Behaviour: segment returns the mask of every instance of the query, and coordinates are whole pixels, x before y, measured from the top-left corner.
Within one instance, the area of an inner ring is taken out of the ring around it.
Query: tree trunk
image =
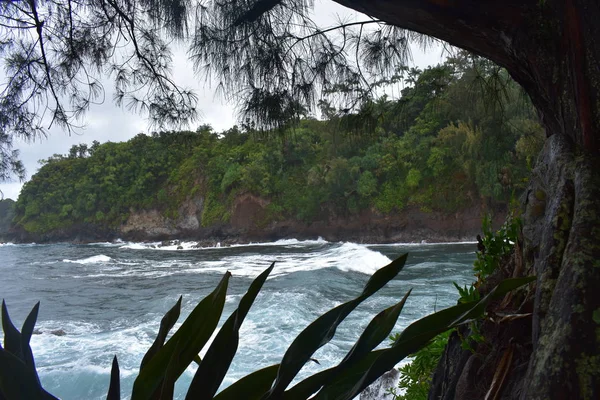
[[[600,399],[600,139],[600,1],[591,0],[335,0],[341,4],[398,26],[433,36],[488,58],[505,67],[530,96],[540,115],[548,140],[535,168],[524,203],[524,242],[521,250],[524,263],[513,261],[513,267],[525,266],[521,272],[537,275],[536,288],[520,306],[522,313],[531,307],[532,317],[523,327],[523,320],[514,326],[484,325],[493,341],[486,355],[456,356],[456,348],[448,350],[438,369],[431,399],[482,399],[489,390],[496,367],[502,363],[503,355],[511,354],[510,367],[497,395],[488,398],[535,399]]]
[[[486,339],[472,354],[461,349],[461,342],[456,336],[450,342],[434,376],[430,400],[449,400],[484,399],[491,388],[498,387],[499,398],[528,400],[563,399],[600,399],[600,393],[600,256],[600,164],[597,157],[579,153],[565,136],[553,135],[547,141],[539,158],[527,191],[524,197],[523,232],[522,246],[516,246],[509,271],[499,270],[492,280],[521,275],[537,275],[535,288],[515,295],[510,304],[495,304],[490,315],[517,314],[526,318],[502,322],[496,317],[495,322],[484,321],[481,331]],[[495,385],[492,380],[501,368],[503,355],[510,353],[512,359],[506,370],[506,376],[501,385]],[[463,330],[462,337],[468,336],[470,332]]]
[[[488,58],[506,68],[515,80],[523,86],[539,111],[548,136],[555,134],[567,136],[580,147],[599,156],[600,150],[597,136],[600,128],[600,26],[597,22],[600,17],[600,3],[596,0],[464,0],[460,1],[442,0],[334,0],[338,3],[400,27],[433,36]]]

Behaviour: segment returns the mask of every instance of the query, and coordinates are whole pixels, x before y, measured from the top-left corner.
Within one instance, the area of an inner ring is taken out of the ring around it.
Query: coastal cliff
[[[364,210],[359,214],[346,217],[332,215],[328,218],[318,219],[309,223],[291,219],[273,219],[268,216],[269,201],[252,195],[247,194],[235,199],[229,222],[220,222],[210,226],[202,226],[202,210],[203,200],[199,198],[187,201],[180,207],[178,219],[171,219],[163,216],[156,210],[133,211],[125,224],[121,226],[119,234],[123,239],[140,241],[149,240],[161,240],[178,238],[238,242],[278,240],[285,238],[315,238],[319,236],[331,241],[347,241],[376,243],[428,241],[433,242],[473,240],[480,231],[482,214],[481,210],[464,210],[450,215],[440,212],[425,212],[418,209],[408,209],[396,214],[382,214],[372,210]],[[498,215],[496,219],[501,222],[503,215]]]
[[[384,214],[372,209],[364,210],[357,215],[343,216],[322,212],[325,217],[308,222],[288,218],[282,219],[273,218],[269,212],[270,200],[249,194],[242,194],[234,200],[229,221],[217,221],[207,226],[202,220],[205,202],[203,196],[186,199],[177,210],[176,217],[170,217],[157,209],[131,210],[125,222],[116,228],[89,223],[75,224],[68,227],[39,234],[13,228],[9,235],[10,239],[22,242],[49,242],[64,241],[85,242],[121,239],[131,241],[158,241],[180,239],[196,240],[210,245],[218,243],[243,243],[257,241],[270,241],[288,238],[307,239],[321,237],[329,241],[347,241],[369,243],[414,242],[445,242],[473,240],[481,229],[481,220],[486,210],[471,208],[450,214],[441,212],[427,212],[414,207],[396,213]],[[497,210],[494,220],[497,224],[501,223],[505,215]]]

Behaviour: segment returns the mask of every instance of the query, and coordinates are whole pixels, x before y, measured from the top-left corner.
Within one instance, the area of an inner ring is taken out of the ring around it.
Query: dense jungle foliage
[[[202,225],[208,226],[218,221],[227,221],[233,200],[242,193],[249,193],[269,199],[269,219],[291,218],[310,221],[324,214],[345,216],[371,208],[387,214],[412,205],[426,211],[454,212],[472,206],[503,207],[511,197],[524,189],[528,172],[543,142],[544,134],[528,99],[504,70],[484,60],[463,54],[424,70],[403,68],[398,71],[398,79],[405,83],[400,100],[391,101],[384,95],[355,111],[337,110],[330,104],[321,102],[322,120],[306,117],[293,127],[272,132],[259,132],[246,125],[215,133],[208,125],[194,131],[141,134],[126,142],[73,146],[67,155],[57,155],[41,161],[41,168],[24,187],[16,204],[14,223],[30,232],[43,233],[83,222],[115,227],[125,221],[132,209],[155,208],[174,218],[180,205],[189,196],[200,195],[204,198]]]

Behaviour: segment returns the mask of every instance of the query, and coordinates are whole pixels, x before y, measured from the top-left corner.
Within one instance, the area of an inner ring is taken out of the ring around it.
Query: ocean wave
[[[163,245],[164,242],[120,242],[111,243],[107,242],[95,243],[95,245],[104,246],[119,246],[119,249],[144,250],[165,250],[169,251],[180,250],[204,250],[243,247],[266,246],[296,246],[300,247],[310,245],[321,245],[331,243],[319,237],[314,240],[282,239],[272,242],[256,242],[233,244],[224,245],[218,242],[211,246],[204,246],[203,242],[189,241],[180,241],[178,240],[168,241],[174,244]]]
[[[88,264],[103,263],[107,263],[111,261],[112,259],[111,257],[101,254],[97,255],[78,260],[63,259],[62,261],[67,263]]]
[[[288,239],[281,239],[274,242],[254,242],[243,244],[233,244],[225,247],[238,247],[261,246],[293,246],[318,245],[331,243],[320,237],[315,240],[299,240],[294,238]]]
[[[344,272],[357,272],[365,274],[371,274],[393,261],[381,253],[371,249],[364,245],[352,243],[341,243],[320,252],[320,254],[299,252],[295,253],[291,252],[274,258],[270,255],[258,254],[245,254],[226,257],[218,262],[206,263],[199,263],[197,267],[187,269],[185,273],[201,273],[214,272],[223,273],[229,270],[233,276],[256,277],[268,267],[272,262],[276,263],[270,278],[298,272],[309,271],[327,268],[336,268]]]
[[[477,241],[470,241],[448,242],[432,242],[422,241],[420,242],[400,242],[394,243],[374,244],[370,244],[370,246],[378,246],[384,247],[382,246],[397,247],[414,247],[429,246],[444,245],[467,244],[477,244]]]
[[[328,257],[336,263],[336,267],[341,270],[347,272],[357,272],[371,275],[379,269],[393,261],[381,253],[359,244],[347,242],[332,250],[330,255],[325,254],[326,262]]]
[[[34,242],[28,243],[19,243],[7,242],[5,243],[0,243],[0,247],[29,247],[38,246],[38,244]]]

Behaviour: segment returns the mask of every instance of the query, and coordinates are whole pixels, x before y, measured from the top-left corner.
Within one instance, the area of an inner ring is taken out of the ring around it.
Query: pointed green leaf
[[[335,366],[312,375],[303,380],[284,392],[283,396],[283,400],[302,400],[307,399],[319,390],[324,384],[335,376],[337,366]]]
[[[21,348],[23,356],[23,360],[27,366],[31,368],[39,384],[39,378],[35,367],[35,363],[32,351],[29,343],[31,338],[38,315],[40,302],[37,302],[28,316],[24,322],[21,333]]]
[[[179,317],[181,308],[182,296],[180,296],[178,300],[174,306],[164,315],[161,321],[159,331],[155,340],[144,356],[140,366],[141,370],[148,362],[163,346],[169,331],[170,331],[175,324]]]
[[[185,344],[184,340],[179,340],[176,344],[175,349],[172,354],[167,366],[165,373],[165,377],[161,383],[159,387],[154,394],[154,399],[160,399],[169,400],[173,399],[174,393],[174,389],[175,383],[179,376],[178,369],[178,361],[179,355],[182,351]]]
[[[372,351],[366,355],[349,367],[345,369],[342,373],[337,375],[332,381],[328,381],[317,395],[312,398],[314,400],[348,399],[346,392],[362,379],[365,374],[379,358],[385,353],[386,349]]]
[[[405,329],[391,348],[370,353],[371,363],[362,363],[343,372],[332,382],[328,383],[314,399],[322,399],[351,400],[380,376],[391,369],[400,361],[424,346],[437,335],[457,326],[467,320],[480,316],[491,300],[498,298],[513,290],[530,282],[536,278],[530,277],[526,278],[517,278],[504,280],[482,299],[476,302],[464,303],[435,313],[415,322]]]
[[[330,341],[334,335],[338,325],[361,303],[381,288],[398,274],[405,264],[407,255],[405,254],[386,266],[378,270],[369,280],[360,296],[329,311],[318,318],[299,334],[286,351],[280,366],[275,384],[268,394],[264,396],[263,400],[272,399],[279,399],[289,384],[310,358],[315,351]]]
[[[340,364],[352,361],[365,355],[375,348],[384,340],[388,338],[404,306],[407,299],[412,291],[411,288],[405,295],[399,303],[384,310],[377,315],[373,319],[365,329],[356,343]]]
[[[276,264],[272,263],[270,267],[262,273],[253,281],[248,290],[241,300],[237,310],[232,313],[218,333],[200,364],[198,369],[189,387],[186,399],[203,400],[207,400],[212,399],[222,382],[236,353],[239,342],[239,330],[249,310],[261,289],[264,283]]]
[[[302,381],[284,393],[284,399],[306,399],[319,390],[325,383],[334,379],[334,377],[353,364],[366,356],[384,340],[388,337],[396,322],[411,291],[410,289],[400,302],[384,310],[378,314],[372,319],[355,344],[345,357],[338,365],[334,367],[316,374]]]
[[[2,325],[4,333],[4,349],[10,353],[16,356],[18,359],[23,360],[23,357],[21,345],[21,335],[10,319],[5,301],[3,299],[2,304]]]
[[[151,398],[157,390],[160,390],[161,386],[172,384],[164,380],[168,379],[174,381],[181,375],[198,354],[210,338],[218,323],[224,306],[228,282],[231,275],[228,271],[213,292],[200,301],[181,326],[157,353],[144,365],[134,383],[131,400]],[[176,364],[170,364],[173,359]],[[167,376],[167,369],[170,370]]]
[[[45,394],[38,382],[37,377],[27,365],[13,354],[4,349],[0,349],[0,392],[8,399],[24,399],[33,400],[46,398]]]
[[[395,260],[386,266],[381,268],[374,273],[369,280],[366,285],[361,295],[368,297],[375,293],[388,283],[390,280],[394,279],[404,266],[407,260],[408,254],[407,253],[400,256]]]
[[[277,374],[279,364],[275,364],[254,372],[242,378],[231,385],[215,396],[213,400],[258,400],[270,389]]]
[[[107,400],[120,400],[120,378],[118,361],[116,355],[113,359],[111,370],[111,375],[108,393],[107,396]]]

